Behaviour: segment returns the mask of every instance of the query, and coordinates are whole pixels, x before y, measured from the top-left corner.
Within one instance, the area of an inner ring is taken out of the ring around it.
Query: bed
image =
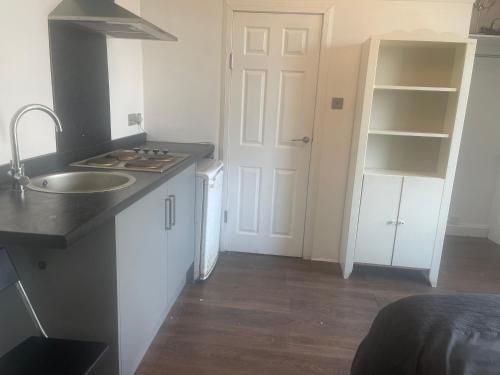
[[[500,374],[500,295],[431,295],[409,297],[385,307],[376,318],[367,336],[358,349],[352,367],[351,375],[487,375]]]

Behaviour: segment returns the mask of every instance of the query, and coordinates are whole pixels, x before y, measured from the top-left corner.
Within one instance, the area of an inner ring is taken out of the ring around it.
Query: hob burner
[[[159,169],[165,165],[161,161],[147,160],[133,160],[135,161],[130,161],[125,164],[125,168],[130,168]]]
[[[92,159],[87,161],[87,165],[91,166],[110,167],[117,166],[121,162],[115,158],[111,158],[106,156],[107,157],[103,157]]]
[[[124,150],[126,151],[121,151],[115,152],[109,155],[109,157],[115,158],[119,160],[120,161],[129,161],[136,160],[140,159],[140,155],[134,151],[130,150]]]
[[[168,154],[164,154],[166,155],[156,155],[150,156],[149,155],[148,160],[154,161],[171,162],[175,160],[175,157]]]

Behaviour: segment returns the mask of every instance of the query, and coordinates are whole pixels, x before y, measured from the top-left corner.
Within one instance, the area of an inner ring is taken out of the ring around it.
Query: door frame
[[[231,91],[231,74],[230,57],[232,50],[233,21],[235,12],[289,13],[322,15],[323,19],[320,55],[318,70],[318,79],[314,120],[313,127],[313,139],[309,164],[308,189],[306,199],[306,212],[302,255],[302,259],[311,259],[313,250],[314,224],[314,216],[319,184],[319,166],[321,155],[320,141],[322,126],[328,103],[327,93],[328,81],[328,70],[332,60],[332,47],[335,0],[224,0],[222,42],[222,49],[221,122],[219,136],[219,155],[226,164],[230,161],[229,146],[229,122]],[[227,212],[229,195],[228,180],[225,177],[223,188],[223,212]],[[223,221],[221,231],[221,249],[227,249],[227,227]]]

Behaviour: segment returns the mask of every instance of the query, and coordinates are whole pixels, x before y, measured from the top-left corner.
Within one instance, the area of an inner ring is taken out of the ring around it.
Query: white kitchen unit
[[[194,164],[116,216],[115,222],[116,236],[119,330],[119,358],[121,375],[133,375],[160,327],[186,282],[186,278],[194,261],[195,215],[194,197],[195,193],[195,167]]]
[[[410,33],[397,33],[369,39],[364,48],[356,120],[353,140],[341,251],[341,261],[344,277],[349,278],[355,263],[426,270],[433,287],[437,284],[442,251],[469,90],[476,44],[475,40],[423,32]]]

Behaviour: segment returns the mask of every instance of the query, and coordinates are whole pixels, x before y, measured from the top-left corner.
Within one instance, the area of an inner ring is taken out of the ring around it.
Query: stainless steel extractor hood
[[[169,33],[140,17],[119,6],[112,1],[108,0],[63,0],[53,11],[49,16],[49,20],[70,22],[101,33],[117,38],[173,41],[177,41],[177,37]]]

